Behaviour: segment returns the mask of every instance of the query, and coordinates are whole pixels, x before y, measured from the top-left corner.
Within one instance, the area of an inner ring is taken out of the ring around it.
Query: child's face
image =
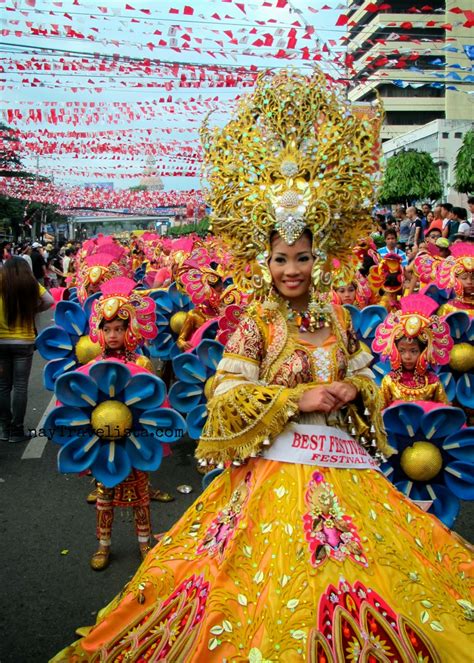
[[[113,350],[122,350],[125,344],[126,323],[121,320],[112,320],[114,321],[106,322],[103,326],[103,332],[106,348]]]
[[[462,273],[459,277],[459,279],[463,287],[463,295],[467,297],[468,296],[472,296],[474,293],[474,272],[468,271]]]
[[[414,339],[408,339],[404,338],[399,341],[397,345],[400,356],[403,369],[410,371],[414,370],[421,352],[418,342]]]
[[[339,297],[342,305],[347,304],[352,305],[356,298],[356,288],[351,284],[350,284],[336,288],[336,291]]]

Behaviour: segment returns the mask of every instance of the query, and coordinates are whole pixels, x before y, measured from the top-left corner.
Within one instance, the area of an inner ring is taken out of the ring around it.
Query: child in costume
[[[437,284],[439,288],[454,288],[455,298],[442,306],[439,312],[440,315],[447,315],[452,312],[463,311],[467,313],[471,318],[474,317],[474,244],[466,242],[460,242],[450,246],[451,254],[439,266],[437,274]]]
[[[397,401],[429,401],[447,404],[448,402],[443,386],[435,372],[429,366],[448,364],[453,343],[447,323],[434,314],[438,303],[424,295],[417,294],[405,297],[400,300],[401,309],[390,313],[385,320],[377,329],[372,349],[383,356],[389,358],[392,370],[382,379],[381,392],[385,408]]]
[[[90,320],[90,337],[95,342],[99,342],[103,350],[102,355],[93,361],[108,360],[118,361],[134,366],[153,373],[153,367],[149,359],[135,352],[138,346],[148,339],[153,339],[157,332],[155,321],[155,303],[151,298],[143,296],[134,290],[135,282],[125,277],[119,277],[101,284],[102,296],[94,302]],[[150,498],[148,473],[133,468],[131,474],[122,482],[112,489],[99,482],[97,486],[97,497],[96,504],[98,549],[93,555],[90,562],[92,568],[97,571],[105,569],[109,565],[114,507],[132,507],[140,551],[143,558],[150,548],[151,527],[150,518]]]

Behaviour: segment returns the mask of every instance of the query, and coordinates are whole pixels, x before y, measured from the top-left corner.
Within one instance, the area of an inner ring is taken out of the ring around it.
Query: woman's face
[[[283,297],[295,306],[306,306],[311,280],[311,272],[314,261],[311,251],[311,242],[308,236],[304,235],[297,240],[294,245],[288,246],[277,234],[272,242],[269,266],[274,286]]]
[[[351,305],[355,302],[356,296],[356,288],[351,284],[350,284],[336,288],[336,293],[337,293],[342,305],[347,304]]]

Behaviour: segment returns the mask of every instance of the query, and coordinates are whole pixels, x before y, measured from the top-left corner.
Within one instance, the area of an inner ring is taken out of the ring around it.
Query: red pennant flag
[[[348,15],[342,14],[338,17],[337,23],[336,21],[336,26],[342,26],[346,25],[349,19]]]
[[[186,15],[193,15],[194,13],[194,8],[190,6],[184,6],[183,10],[183,14]]]

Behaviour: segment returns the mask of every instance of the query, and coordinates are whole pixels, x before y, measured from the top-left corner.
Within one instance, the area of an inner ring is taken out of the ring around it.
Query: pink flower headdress
[[[157,334],[157,330],[155,318],[155,303],[152,298],[144,296],[134,289],[136,284],[133,280],[125,277],[118,277],[101,284],[102,296],[93,302],[92,310],[90,318],[90,329],[89,334],[93,342],[99,341],[101,347],[105,349],[105,342],[101,326],[102,321],[109,321],[118,318],[129,321],[125,337],[126,350],[133,351],[146,340],[152,340]]]
[[[403,338],[418,340],[425,346],[419,357],[416,368],[419,374],[425,373],[429,364],[448,364],[450,356],[450,351],[453,345],[448,324],[433,313],[439,305],[427,295],[415,294],[400,299],[401,309],[390,313],[385,320],[378,326],[372,346],[373,351],[389,358],[393,371],[401,367],[401,360],[396,342]]]
[[[466,242],[461,242],[450,245],[451,255],[443,260],[438,269],[436,282],[438,287],[442,289],[454,288],[455,293],[458,297],[462,297],[463,293],[463,286],[458,277],[465,272],[470,272],[474,271],[474,244]]]

